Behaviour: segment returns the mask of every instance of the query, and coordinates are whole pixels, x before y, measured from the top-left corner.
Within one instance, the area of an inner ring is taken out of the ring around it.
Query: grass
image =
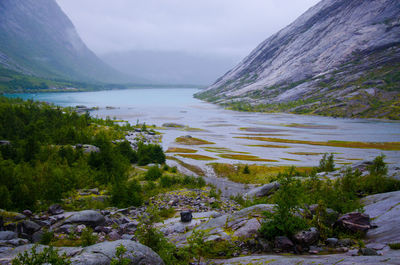
[[[397,243],[390,243],[388,244],[391,249],[396,250],[400,250],[400,242],[395,242]]]
[[[311,152],[287,152],[288,154],[297,155],[301,155],[310,156],[308,155],[316,156],[323,155],[323,153]]]
[[[296,128],[316,129],[335,129],[338,127],[336,126],[328,125],[324,125],[308,124],[304,124],[293,123],[289,124],[285,124],[281,126]]]
[[[277,160],[267,159],[260,158],[256,156],[250,155],[232,154],[219,154],[218,156],[222,158],[237,160],[251,161],[262,162],[278,162]]]
[[[297,162],[302,160],[300,160],[288,158],[279,158],[283,160]]]
[[[196,160],[209,161],[214,160],[218,160],[215,158],[203,155],[195,154],[177,154],[177,155],[182,157]]]
[[[174,147],[170,147],[166,152],[167,153],[196,153],[197,151],[197,150],[185,148]]]
[[[245,146],[253,147],[257,147],[272,148],[291,148],[290,146],[274,145],[270,145],[267,144],[263,145],[247,145]]]
[[[186,145],[202,145],[211,144],[215,144],[215,143],[207,141],[202,139],[192,137],[188,137],[183,136],[176,138],[175,142]]]
[[[185,168],[199,176],[204,176],[205,174],[203,170],[199,167],[186,163],[179,159],[175,157],[169,156],[165,157],[170,160],[176,161],[179,164]]]
[[[213,167],[214,171],[218,177],[223,177],[235,182],[247,184],[265,184],[275,180],[277,175],[288,170],[291,166],[271,166],[252,164],[247,165],[249,170],[248,174],[244,173],[245,164],[239,164],[217,163],[211,163],[210,165]],[[307,172],[311,172],[312,168],[310,167],[297,167],[296,170],[301,173]]]
[[[340,147],[349,148],[372,149],[376,149],[390,151],[396,151],[400,150],[400,142],[370,142],[336,141],[330,141],[322,142],[316,141],[296,140],[276,138],[262,137],[234,137],[236,138],[253,140],[271,142],[281,143],[296,144],[301,144],[321,146],[325,146]]]
[[[203,151],[204,150],[208,152],[219,153],[221,154],[226,153],[230,153],[247,154],[251,154],[247,152],[235,151],[234,151],[228,148],[220,147],[203,147]]]

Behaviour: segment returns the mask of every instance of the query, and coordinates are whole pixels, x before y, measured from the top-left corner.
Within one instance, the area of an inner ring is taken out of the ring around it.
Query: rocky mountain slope
[[[115,81],[121,78],[122,75],[99,59],[93,52],[89,50],[80,38],[74,26],[67,16],[62,11],[54,0],[2,0],[0,3],[0,67],[15,71],[27,75],[32,75],[47,78],[57,78],[90,81]]]
[[[216,81],[212,86],[197,95],[198,98],[221,104],[228,104],[239,110],[274,111],[282,111],[353,117],[376,117],[399,118],[400,64],[400,2],[395,0],[323,0],[310,9],[291,24],[266,40],[238,65]]]

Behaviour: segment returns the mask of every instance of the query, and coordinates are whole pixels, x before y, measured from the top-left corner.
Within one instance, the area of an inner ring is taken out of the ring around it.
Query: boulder
[[[366,256],[374,256],[378,255],[377,251],[375,249],[371,248],[363,248],[359,249],[358,253],[361,255]]]
[[[144,265],[164,265],[164,263],[157,253],[156,253],[148,247],[136,242],[129,240],[119,240],[115,241],[109,242],[104,242],[84,248],[83,252],[71,259],[73,265],[106,265],[110,264],[110,259],[114,258],[116,253],[116,248],[122,244],[127,250],[124,256],[131,260],[131,264]]]
[[[311,228],[307,230],[301,231],[295,234],[294,237],[293,237],[296,242],[297,243],[303,246],[309,246],[317,242],[319,238],[319,232],[316,227],[311,227]]]
[[[244,222],[246,223],[234,232],[234,236],[246,238],[249,238],[257,234],[258,230],[260,229],[261,225],[260,221],[256,218],[254,218]]]
[[[181,222],[190,222],[192,219],[192,212],[190,211],[182,211],[180,214],[181,218]]]
[[[29,210],[27,209],[22,212],[24,215],[29,217],[32,216],[32,212]]]
[[[50,206],[48,210],[48,212],[52,215],[56,215],[64,213],[64,211],[61,206],[62,205],[56,204],[54,204]]]
[[[15,232],[9,231],[0,231],[0,240],[4,240],[4,241],[13,239],[17,238],[17,234]]]
[[[41,226],[34,222],[29,220],[25,220],[20,223],[22,228],[21,232],[30,235],[32,235],[37,231],[41,229]]]
[[[293,242],[287,237],[285,236],[276,236],[274,242],[274,247],[280,250],[286,251],[290,251],[293,250],[294,246]]]
[[[64,223],[68,223],[83,224],[88,225],[94,228],[95,227],[101,225],[105,222],[105,220],[104,216],[100,213],[96,211],[92,210],[85,210],[73,214],[70,218],[66,219]]]
[[[121,239],[121,237],[118,233],[118,232],[114,230],[115,231],[112,231],[107,235],[109,240],[113,241]]]
[[[264,197],[272,194],[277,190],[279,189],[280,185],[278,182],[271,182],[273,183],[266,184],[260,187],[255,188],[251,190],[244,195],[247,198],[260,197]]]
[[[336,247],[336,244],[337,246],[339,240],[336,238],[327,238],[325,242],[325,244],[329,247]]]
[[[369,215],[363,213],[355,212],[351,212],[353,213],[348,213],[343,215],[338,219],[336,223],[338,226],[343,228],[352,232],[366,232],[371,228],[370,219]]]

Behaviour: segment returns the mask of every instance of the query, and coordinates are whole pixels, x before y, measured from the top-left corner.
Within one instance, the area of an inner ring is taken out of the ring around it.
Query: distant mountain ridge
[[[288,26],[264,41],[239,64],[220,78],[204,92],[199,93],[196,97],[221,104],[226,104],[238,110],[282,111],[352,117],[386,117],[399,119],[400,89],[400,0],[323,0],[309,10]]]
[[[79,36],[73,24],[60,8],[54,0],[0,0],[0,65],[4,68],[18,72],[22,74],[32,75],[45,78],[58,78],[85,81],[92,81],[115,82],[123,80],[124,76],[106,64],[101,60],[90,50],[86,46]]]

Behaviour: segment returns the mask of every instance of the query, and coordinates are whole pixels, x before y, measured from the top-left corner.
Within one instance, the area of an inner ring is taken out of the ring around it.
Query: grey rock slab
[[[267,196],[272,194],[277,190],[279,189],[280,184],[277,182],[272,182],[256,188],[252,189],[245,194],[244,197],[248,198],[261,197]]]
[[[17,238],[17,234],[15,232],[9,231],[0,231],[0,240],[10,240],[16,238]]]
[[[280,265],[298,264],[305,265],[313,265],[317,264],[332,265],[375,265],[379,264],[386,265],[399,265],[400,255],[400,251],[390,251],[383,253],[383,256],[353,256],[346,254],[324,255],[259,255],[239,257],[238,258],[213,260],[214,264],[237,265],[252,265],[257,264]]]
[[[81,211],[73,214],[72,216],[67,219],[66,219],[64,223],[73,223],[89,225],[93,227],[95,227],[101,225],[105,222],[105,220],[104,216],[100,213],[96,211],[92,210],[84,210],[86,211]]]
[[[119,240],[111,242],[104,242],[91,246],[84,248],[81,254],[71,259],[73,265],[108,265],[111,259],[115,257],[116,249],[121,243],[127,249],[126,256],[128,258],[131,260],[132,264],[143,265],[163,265],[164,263],[160,257],[152,250],[148,247],[130,240]]]
[[[398,242],[400,238],[400,191],[392,192],[368,196],[363,199],[365,213],[369,215],[373,221],[377,228],[371,229],[367,232],[367,237],[369,242],[381,243],[385,244],[393,242]]]

